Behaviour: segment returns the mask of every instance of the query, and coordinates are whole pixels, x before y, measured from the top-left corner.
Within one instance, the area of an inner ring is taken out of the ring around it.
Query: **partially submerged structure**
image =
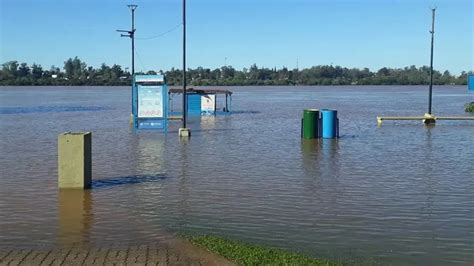
[[[231,113],[232,99],[232,91],[224,89],[204,89],[186,88],[187,104],[187,113],[190,115],[216,114],[217,111],[221,108],[222,112],[227,113]],[[173,112],[173,100],[175,95],[183,94],[183,89],[179,88],[172,88],[168,90],[169,97],[169,101],[170,111]],[[223,101],[222,107],[218,105],[218,95],[222,95],[226,98],[220,100]]]
[[[135,129],[154,129],[167,130],[168,105],[168,89],[164,75],[134,75],[132,86],[132,122]]]

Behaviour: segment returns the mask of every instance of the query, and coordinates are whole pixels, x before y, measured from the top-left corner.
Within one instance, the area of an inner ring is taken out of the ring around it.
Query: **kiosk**
[[[201,88],[197,89],[193,88],[187,88],[187,113],[190,115],[216,115],[220,107],[222,107],[222,112],[218,112],[221,114],[231,114],[232,98],[232,91],[221,89],[207,89]],[[183,89],[175,89],[173,88],[169,90],[169,105],[171,109],[171,113],[177,113],[173,111],[173,99],[174,94],[179,94],[183,93]],[[219,107],[217,96],[218,94],[225,95],[225,101],[221,98],[221,103]]]
[[[167,127],[168,109],[168,89],[164,75],[135,75],[133,80],[132,89],[132,111],[134,128],[139,129],[154,129],[166,131]]]

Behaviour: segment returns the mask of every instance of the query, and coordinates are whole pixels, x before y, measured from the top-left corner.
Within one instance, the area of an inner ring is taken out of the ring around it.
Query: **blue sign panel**
[[[134,79],[132,98],[132,103],[134,123],[135,128],[142,129],[157,129],[166,130],[167,126],[168,106],[168,90],[166,85],[164,82],[164,77],[160,75],[137,75]]]
[[[138,122],[138,128],[143,129],[164,129],[166,124],[164,120],[150,119],[139,119]]]

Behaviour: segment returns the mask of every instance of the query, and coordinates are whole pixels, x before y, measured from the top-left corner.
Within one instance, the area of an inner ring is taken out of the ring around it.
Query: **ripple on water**
[[[378,129],[375,120],[376,115],[423,114],[426,104],[425,89],[420,87],[341,87],[233,88],[233,116],[190,117],[189,125],[193,131],[192,139],[184,143],[175,136],[179,123],[171,122],[169,135],[150,132],[135,132],[129,128],[129,88],[101,88],[58,88],[41,90],[26,88],[6,93],[0,90],[2,105],[15,107],[1,107],[0,170],[0,244],[8,246],[81,244],[88,245],[106,245],[112,243],[147,243],[168,235],[167,231],[213,234],[335,258],[373,258],[386,264],[472,264],[474,251],[473,182],[474,128],[470,122],[442,123],[429,128],[416,123],[388,122]],[[71,130],[93,131],[93,189],[85,192],[63,193],[57,190],[57,134]],[[337,141],[326,140],[306,142],[300,140],[300,120],[303,108],[336,108],[339,112],[342,138]],[[456,97],[437,97],[436,110],[438,114],[463,115],[463,106],[469,99],[460,100]],[[435,93],[473,98],[460,87],[439,87]],[[37,102],[49,104],[37,107]],[[17,102],[21,97],[26,103]]]

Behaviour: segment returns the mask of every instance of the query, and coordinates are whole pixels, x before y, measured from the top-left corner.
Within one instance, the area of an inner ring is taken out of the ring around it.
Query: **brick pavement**
[[[0,265],[105,265],[208,265],[235,265],[224,258],[211,253],[184,240],[174,240],[163,243],[158,243],[142,245],[128,246],[118,246],[95,248],[73,247],[49,249],[9,249],[0,247]]]

